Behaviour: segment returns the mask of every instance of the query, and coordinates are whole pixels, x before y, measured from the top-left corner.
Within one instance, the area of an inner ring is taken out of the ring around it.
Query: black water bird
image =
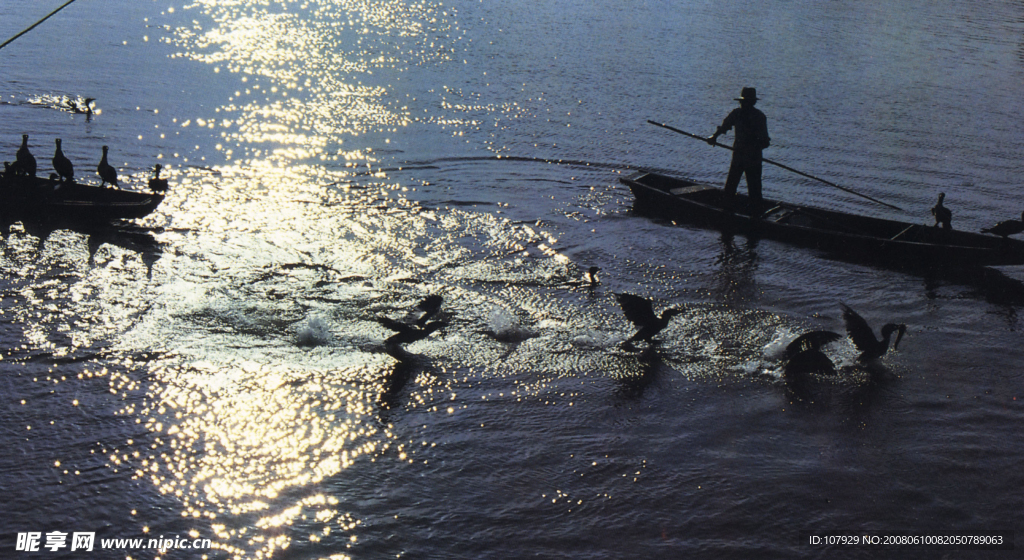
[[[798,337],[788,344],[783,355],[784,360],[790,360],[799,353],[812,350],[819,351],[823,347],[842,338],[840,334],[830,331],[811,331]]]
[[[990,228],[986,228],[981,230],[982,233],[988,233],[1000,236],[1006,239],[1010,235],[1018,234],[1024,231],[1024,212],[1022,212],[1020,220],[1010,220],[1002,221]]]
[[[448,322],[441,320],[427,322],[421,326],[417,325],[412,325],[385,317],[380,317],[377,322],[396,333],[385,340],[385,345],[397,345],[410,343],[426,338],[435,332],[447,326]]]
[[[74,177],[73,163],[63,154],[61,146],[61,139],[57,138],[55,141],[56,146],[55,153],[52,160],[52,164],[54,169],[57,173],[62,181],[69,182],[73,181]]]
[[[107,182],[114,186],[118,186],[117,172],[115,168],[108,163],[108,146],[102,146],[102,157],[97,167],[97,172],[102,180],[101,186],[104,186]]]
[[[802,400],[810,400],[815,382],[813,375],[833,376],[837,374],[834,364],[830,358],[822,352],[821,348],[842,338],[838,333],[827,331],[812,331],[802,335],[791,342],[785,349],[783,356],[785,363],[783,367],[783,375],[788,389],[793,395]]]
[[[597,274],[601,269],[596,266],[591,266],[584,275],[584,281],[588,282],[590,286],[594,286],[600,283]]]
[[[166,192],[168,189],[168,180],[159,178],[162,167],[159,163],[154,166],[154,174],[148,183],[149,188],[154,192]]]
[[[861,352],[857,360],[863,363],[877,360],[888,351],[891,336],[893,332],[897,332],[896,340],[893,344],[893,349],[896,350],[907,328],[905,324],[886,323],[881,330],[882,340],[878,340],[866,320],[845,304],[841,303],[844,321],[846,325],[847,331],[854,344]]]
[[[71,111],[77,114],[85,114],[90,116],[94,113],[91,105],[95,100],[95,98],[86,98],[81,106],[78,103],[76,99],[68,99],[67,104]]]
[[[833,377],[838,374],[831,359],[818,349],[807,349],[798,352],[789,358],[783,368],[783,377],[786,383],[787,389],[791,394],[801,400],[807,401],[812,400],[814,389],[817,384],[814,376],[826,376]]]
[[[387,328],[397,333],[385,340],[386,345],[399,345],[417,341],[425,338],[448,325],[447,321],[441,320],[431,321],[438,313],[443,303],[443,297],[439,295],[429,295],[418,303],[415,311],[411,313],[402,321],[397,321],[383,316],[377,320]]]
[[[807,349],[799,352],[792,356],[786,363],[783,369],[784,375],[788,382],[792,382],[796,378],[812,374],[835,376],[837,372],[835,365],[830,358],[818,349]]]
[[[622,344],[624,348],[631,351],[636,349],[633,343],[637,341],[644,341],[653,344],[652,338],[663,330],[669,323],[671,318],[684,312],[682,309],[672,308],[665,310],[659,318],[655,313],[652,302],[642,297],[632,294],[624,293],[615,295],[627,319],[634,323],[639,329],[633,336]]]
[[[16,154],[16,160],[14,166],[16,174],[24,174],[32,177],[36,176],[37,166],[34,156],[30,153],[28,146],[28,135],[23,133],[23,140],[21,145]]]
[[[438,313],[443,302],[443,297],[439,295],[430,295],[425,298],[417,305],[417,309],[422,311],[422,315],[417,319],[415,323],[417,327],[424,327],[429,320]]]
[[[945,194],[940,192],[936,205],[930,210],[935,219],[935,226],[937,227],[941,225],[943,229],[951,229],[951,224],[952,212],[942,204],[945,196]]]

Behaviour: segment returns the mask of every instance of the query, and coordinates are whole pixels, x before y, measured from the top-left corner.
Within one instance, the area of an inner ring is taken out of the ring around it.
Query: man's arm
[[[737,111],[735,110],[729,113],[722,123],[717,129],[715,133],[710,136],[706,139],[709,144],[716,145],[717,137],[727,132],[733,128]]]

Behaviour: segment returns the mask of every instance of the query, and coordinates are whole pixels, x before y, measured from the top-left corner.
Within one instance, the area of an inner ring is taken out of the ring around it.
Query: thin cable
[[[23,35],[27,33],[72,3],[77,0],[68,0],[67,2],[51,12],[43,18],[0,45],[0,50],[6,46]]]

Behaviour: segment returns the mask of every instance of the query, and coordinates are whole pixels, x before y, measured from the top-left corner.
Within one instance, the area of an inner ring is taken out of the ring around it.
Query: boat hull
[[[22,176],[0,176],[0,213],[5,221],[23,220],[94,224],[104,224],[122,220],[130,220],[144,217],[154,211],[164,199],[164,195],[73,183],[62,183],[56,180]]]
[[[637,211],[695,225],[772,239],[825,251],[840,258],[883,261],[899,265],[954,266],[999,266],[1024,264],[1024,242],[976,233],[944,229],[923,225],[861,216],[769,200],[754,205],[745,195],[738,194],[731,200],[731,207],[722,189],[685,179],[647,172],[641,172],[620,180],[633,191]]]

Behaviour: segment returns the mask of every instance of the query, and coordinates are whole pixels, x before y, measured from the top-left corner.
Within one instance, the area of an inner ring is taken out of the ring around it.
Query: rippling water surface
[[[17,222],[4,231],[0,286],[3,453],[0,457],[0,547],[13,552],[17,532],[91,531],[99,538],[182,537],[212,539],[209,558],[622,558],[877,557],[895,550],[812,548],[807,534],[940,534],[1021,529],[1022,491],[1021,271],[1013,268],[976,274],[913,273],[839,261],[812,251],[635,216],[620,177],[642,167],[721,183],[730,155],[647,124],[653,118],[702,135],[711,133],[744,85],[757,86],[772,138],[771,158],[909,209],[899,213],[772,167],[764,169],[767,195],[847,211],[924,223],[940,190],[960,229],[975,230],[1015,216],[1024,206],[1019,180],[1024,144],[1019,88],[1024,78],[1024,7],[1012,2],[907,2],[875,7],[856,2],[418,2],[357,0],[140,2],[78,2],[0,52],[0,148],[11,161],[24,132],[45,174],[56,136],[87,182],[105,144],[126,185],[140,188],[158,162],[173,186],[159,210],[135,226],[107,231],[51,230]],[[850,374],[808,403],[793,403],[779,377],[781,347],[806,329],[842,330],[841,300],[872,323],[906,322],[910,333],[880,366],[888,381],[870,384],[848,339],[828,351]],[[658,360],[624,351],[619,345],[633,333],[613,294],[634,292],[683,311],[663,333]],[[400,364],[386,352],[381,317],[400,319],[431,294],[442,295],[447,328],[406,348],[417,358]],[[53,9],[28,0],[11,0],[1,13],[0,36],[10,37]],[[196,551],[94,550],[89,558],[198,558]],[[75,114],[66,101],[96,98],[94,115]],[[900,557],[934,558],[935,551],[903,550]],[[959,558],[1013,554],[964,550]],[[590,266],[601,267],[597,286],[585,279]]]

